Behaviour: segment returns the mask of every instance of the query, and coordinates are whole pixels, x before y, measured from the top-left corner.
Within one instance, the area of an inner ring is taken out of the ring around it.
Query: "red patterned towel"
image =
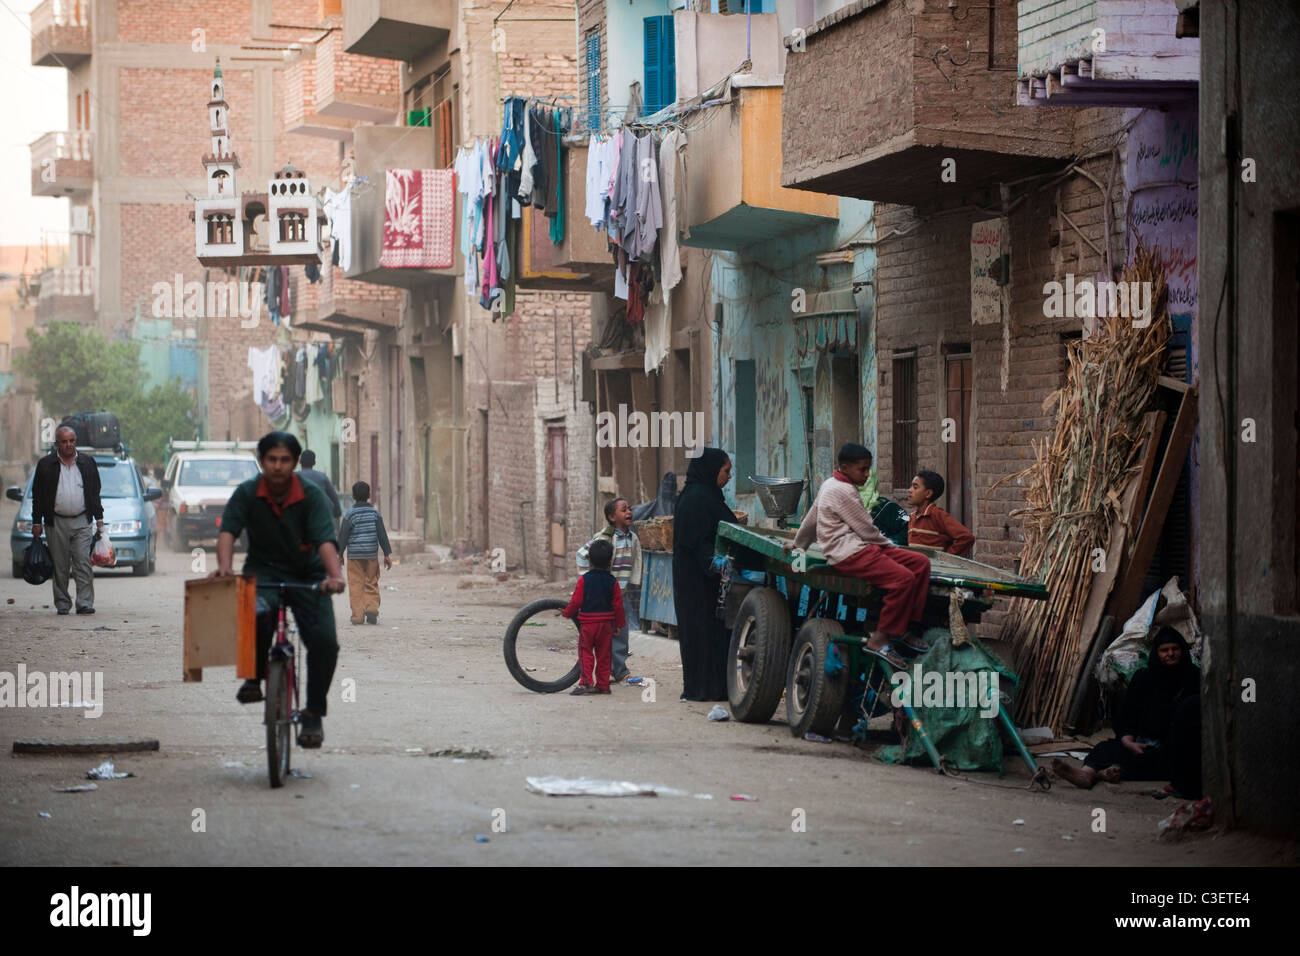
[[[386,207],[380,265],[386,268],[450,268],[454,261],[454,174],[452,170],[426,169],[391,169],[386,172]]]

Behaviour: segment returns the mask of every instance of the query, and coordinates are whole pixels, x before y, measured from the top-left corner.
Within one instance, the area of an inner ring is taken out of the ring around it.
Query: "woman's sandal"
[[[864,644],[862,649],[867,653],[873,655],[883,660],[896,670],[906,670],[908,666],[908,662],[893,648],[892,644],[886,644],[884,648],[876,649]]]

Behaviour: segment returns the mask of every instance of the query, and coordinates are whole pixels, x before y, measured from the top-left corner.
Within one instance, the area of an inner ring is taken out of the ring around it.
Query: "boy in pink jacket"
[[[886,592],[876,631],[870,636],[866,649],[898,669],[908,666],[895,644],[920,654],[930,649],[919,634],[930,581],[930,561],[925,555],[896,546],[876,528],[857,491],[866,480],[872,465],[871,452],[862,445],[849,442],[838,451],[838,467],[821,486],[790,547],[805,549],[816,541],[828,561],[837,571],[863,579]]]

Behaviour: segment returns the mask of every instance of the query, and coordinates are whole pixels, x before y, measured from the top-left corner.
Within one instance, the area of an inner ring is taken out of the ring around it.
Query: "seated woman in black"
[[[1177,630],[1163,626],[1154,639],[1148,665],[1133,676],[1114,726],[1116,738],[1103,742],[1090,752],[1081,769],[1056,758],[1052,770],[1080,788],[1090,789],[1097,780],[1114,783],[1124,780],[1171,780],[1173,791],[1184,797],[1200,798],[1200,744],[1199,671],[1192,662],[1185,641]]]

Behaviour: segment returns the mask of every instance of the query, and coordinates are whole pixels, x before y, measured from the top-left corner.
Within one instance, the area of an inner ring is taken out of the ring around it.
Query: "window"
[[[233,233],[233,220],[231,215],[217,213],[207,216],[207,242],[214,245],[219,244],[230,244],[234,242]]]
[[[735,405],[736,443],[734,477],[736,493],[751,493],[755,490],[750,478],[756,470],[756,417],[755,362],[751,360],[736,360],[735,367],[734,399]]]
[[[305,241],[305,217],[298,213],[282,213],[280,217],[280,242],[298,242]]]
[[[671,14],[645,18],[643,22],[644,34],[644,115],[651,115],[674,103],[676,98],[675,81],[675,46],[673,18]]]
[[[893,363],[893,450],[893,483],[896,488],[907,487],[917,470],[917,441],[918,437],[917,396],[917,360],[914,352],[903,355],[896,354]]]
[[[598,29],[587,36],[586,47],[586,97],[587,127],[589,131],[596,132],[601,128],[601,104],[600,87],[601,83],[600,36]]]

